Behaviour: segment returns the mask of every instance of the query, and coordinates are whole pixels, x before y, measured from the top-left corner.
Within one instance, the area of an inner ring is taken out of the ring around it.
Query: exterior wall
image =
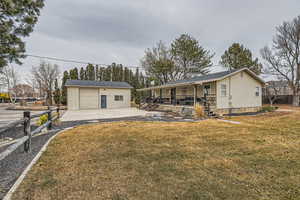
[[[217,109],[248,108],[262,107],[262,84],[256,80],[251,77],[247,72],[241,72],[222,80],[217,82]],[[226,85],[226,96],[221,96],[221,87],[222,83]],[[256,96],[256,87],[259,87],[259,96]]]
[[[98,109],[99,107],[99,90],[96,88],[79,88],[79,103],[80,109]]]
[[[101,109],[100,106],[101,104],[100,95],[107,95],[107,108],[123,108],[130,107],[131,95],[131,90],[129,89],[115,89],[93,88],[84,88],[72,87],[68,87],[67,90],[67,101],[68,109],[70,110],[91,109]],[[123,97],[123,101],[115,101],[114,95],[122,95]],[[90,94],[94,96],[87,97],[90,95],[85,95],[86,97],[87,98],[83,98],[80,94],[86,93]],[[88,90],[91,91],[95,91],[96,89],[96,92],[87,92]],[[88,106],[86,105],[90,105],[90,107]],[[83,107],[81,106],[84,105]]]
[[[131,92],[130,89],[101,89],[103,88],[99,89],[99,95],[107,95],[107,108],[123,108],[130,107],[131,96]],[[115,95],[123,95],[123,101],[115,101],[114,98]],[[99,104],[99,105],[101,104],[100,99]]]
[[[67,90],[67,101],[68,109],[71,110],[78,110],[79,108],[79,88],[68,87]]]
[[[220,115],[234,113],[248,113],[257,112],[261,110],[261,107],[246,107],[242,108],[234,108],[230,109],[228,108],[222,109],[218,109],[214,110],[214,112]]]

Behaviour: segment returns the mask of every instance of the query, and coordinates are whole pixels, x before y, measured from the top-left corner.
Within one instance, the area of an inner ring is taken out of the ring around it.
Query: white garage
[[[68,80],[65,85],[67,88],[67,105],[69,110],[87,110],[94,109],[125,108],[130,107],[131,96],[131,92],[132,86],[125,82],[118,82],[98,81],[76,80]]]

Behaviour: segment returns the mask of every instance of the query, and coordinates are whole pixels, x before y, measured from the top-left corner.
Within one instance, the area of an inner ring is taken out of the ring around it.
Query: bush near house
[[[48,121],[48,115],[46,114],[41,116],[40,116],[38,121],[37,124],[39,126],[43,125],[44,124]]]
[[[205,117],[204,108],[204,107],[198,104],[195,106],[195,116],[196,118],[200,118]]]
[[[277,108],[278,110],[278,107],[272,106],[263,106],[261,110],[261,112],[271,112],[276,110]]]

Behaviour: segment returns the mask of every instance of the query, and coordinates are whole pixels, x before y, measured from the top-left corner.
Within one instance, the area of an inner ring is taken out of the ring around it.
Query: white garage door
[[[80,91],[80,109],[98,109],[99,105],[98,94],[98,89],[81,88]]]

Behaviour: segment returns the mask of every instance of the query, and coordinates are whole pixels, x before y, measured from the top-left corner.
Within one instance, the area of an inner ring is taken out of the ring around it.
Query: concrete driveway
[[[147,116],[159,115],[159,112],[150,112],[142,110],[140,110],[136,108],[120,108],[116,109],[111,109],[91,110],[70,110],[66,111],[64,115],[62,116],[61,121],[65,122],[68,121],[75,121],[88,120],[105,119],[122,118],[126,117]]]

